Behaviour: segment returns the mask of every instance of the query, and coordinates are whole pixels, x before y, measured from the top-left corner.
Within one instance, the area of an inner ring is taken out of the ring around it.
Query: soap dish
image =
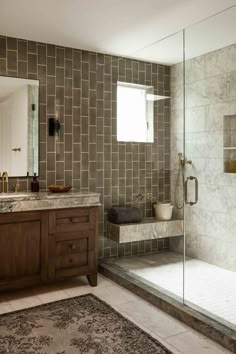
[[[68,185],[64,186],[65,185],[51,185],[49,186],[48,187],[49,191],[53,193],[62,193],[69,192],[72,187],[73,186]]]

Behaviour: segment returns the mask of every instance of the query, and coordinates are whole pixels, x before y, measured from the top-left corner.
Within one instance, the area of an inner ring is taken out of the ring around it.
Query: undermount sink
[[[0,194],[0,199],[15,198],[20,198],[27,197],[28,194],[24,193],[2,193],[4,194]]]

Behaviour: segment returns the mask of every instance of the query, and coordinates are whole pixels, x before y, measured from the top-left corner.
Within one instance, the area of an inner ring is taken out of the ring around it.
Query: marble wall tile
[[[186,84],[186,108],[189,108],[204,105],[207,103],[207,95],[206,80],[202,80],[192,83]]]
[[[186,155],[191,159],[197,158],[206,157],[207,152],[206,149],[207,142],[206,139],[206,132],[198,132],[194,133],[186,133],[185,136]]]
[[[195,175],[199,181],[199,200],[197,206],[185,208],[186,224],[186,243],[187,255],[198,258],[202,260],[231,270],[236,271],[236,252],[235,247],[236,231],[236,174],[224,173],[223,139],[224,121],[224,115],[236,115],[236,45],[232,45],[186,62],[186,90],[185,133],[185,151],[187,159],[192,159],[193,164],[185,169],[185,175]],[[179,93],[183,88],[182,66],[178,64],[171,68],[171,83],[174,99],[171,109],[171,164],[173,172],[171,176],[171,201],[175,204],[176,184],[178,165],[177,153],[182,152],[183,142],[183,122],[181,114],[183,107]],[[183,252],[183,239],[171,239],[170,248],[178,252]],[[177,199],[181,201],[183,190],[180,183],[177,189]],[[195,190],[193,185],[189,184],[189,198],[193,198]],[[173,215],[178,215],[184,212],[175,207]]]
[[[203,157],[197,157],[192,160],[192,164],[191,165],[187,165],[185,170],[187,175],[192,175],[197,177],[198,178],[198,182],[201,184],[205,183],[206,175],[206,171],[207,159]],[[189,158],[188,154],[187,157]]]
[[[233,101],[227,102],[229,106],[229,115],[236,115],[236,95]]]
[[[233,106],[232,109],[230,103],[222,102],[224,103],[210,104],[205,107],[206,115],[206,130],[211,132],[218,131],[223,131],[224,121],[224,117],[225,115],[229,115],[231,113],[229,112],[233,110]]]
[[[176,172],[179,170],[179,162],[178,153],[183,153],[184,147],[184,137],[183,133],[178,133],[174,134],[175,133],[171,134],[171,171],[175,173]]]
[[[222,158],[207,158],[206,161],[205,173],[206,183],[209,184],[216,185],[218,186],[223,185],[227,186],[232,184],[232,178],[231,174],[224,173],[224,159]]]
[[[231,218],[235,218],[236,214],[236,187],[232,185],[233,186],[223,186],[224,190],[226,202],[227,212],[233,217]]]
[[[183,73],[184,75],[183,68],[183,63],[178,63],[178,64],[171,66],[171,94],[173,89],[176,86],[183,87]]]
[[[206,121],[206,117],[205,106],[197,106],[199,107],[194,107],[186,109],[185,112],[185,130],[187,133],[192,132],[204,132],[206,129],[205,123]]]
[[[203,209],[212,211],[213,212],[218,212],[227,213],[228,209],[227,186],[221,186],[204,184],[200,184],[199,187],[199,197],[198,206]]]
[[[171,107],[172,111],[174,110],[183,109],[183,105],[184,99],[183,101],[184,96],[183,95],[184,91],[183,90],[183,86],[173,86],[171,90]]]
[[[227,259],[228,263],[228,269],[234,272],[235,272],[236,268],[236,244],[231,244],[228,249],[228,255]]]
[[[202,209],[197,205],[192,207],[188,205],[185,209],[185,223],[186,231],[189,235],[193,230],[195,233],[202,234],[206,234],[206,230],[207,214],[206,210]]]
[[[199,241],[200,235],[195,232],[196,231],[191,230],[190,232],[186,232],[186,253],[187,256],[190,257],[199,259],[199,249],[200,251],[199,244],[200,244]]]
[[[183,219],[183,204],[184,200],[183,183],[182,175],[177,173],[171,175],[171,200],[173,205],[175,206],[173,212],[173,217],[177,219]]]
[[[223,145],[223,133],[218,131],[214,132],[210,131],[207,131],[206,134],[206,152],[205,156],[208,158],[222,158],[223,160]]]
[[[225,72],[231,72],[236,71],[236,44],[234,44],[225,48],[226,54],[225,68]]]
[[[171,115],[171,133],[172,131],[174,135],[179,133],[183,133],[184,129],[184,110],[182,109],[178,109],[176,110],[172,110]]]
[[[199,259],[218,266],[228,268],[228,245],[226,242],[222,242],[222,240],[217,240],[214,238],[209,237],[204,235],[199,237],[199,241],[198,258]]]
[[[203,55],[196,58],[191,59],[186,61],[185,66],[185,82],[187,83],[196,82],[196,81],[205,79],[205,56]]]
[[[207,104],[217,103],[218,102],[222,102],[226,100],[226,96],[227,80],[226,75],[222,75],[214,77],[213,77],[206,79],[206,84],[205,82],[207,99]]]
[[[227,97],[227,80],[226,75],[215,76],[217,77],[211,77],[204,80],[194,82],[190,84],[186,84],[186,106],[187,108],[216,103],[225,101]]]
[[[227,55],[228,53],[227,48],[222,48],[222,49],[211,52],[205,55],[205,72],[206,78],[212,77],[223,74],[226,72],[226,65]]]
[[[226,85],[227,83],[226,90],[226,99],[229,100],[235,100],[236,96],[236,72],[231,72],[226,74]]]
[[[231,230],[232,224],[230,223],[231,219],[227,213],[218,212],[206,211],[205,214],[206,222],[206,226],[205,235],[207,235],[213,238],[223,241],[224,243],[229,241],[231,237]]]

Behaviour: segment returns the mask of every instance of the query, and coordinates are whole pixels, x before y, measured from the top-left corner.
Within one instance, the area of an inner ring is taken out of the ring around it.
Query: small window
[[[118,82],[117,85],[117,140],[122,142],[153,142],[153,96],[153,87],[122,82]]]

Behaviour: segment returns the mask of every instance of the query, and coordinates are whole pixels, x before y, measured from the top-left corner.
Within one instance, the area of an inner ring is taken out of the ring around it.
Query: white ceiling
[[[28,85],[32,85],[39,86],[39,82],[37,80],[19,79],[20,78],[5,77],[1,76],[3,77],[0,77],[0,102],[4,101],[6,98],[16,91]]]
[[[170,36],[134,53],[132,56],[146,60],[171,65],[183,61],[184,53],[185,48],[185,60],[193,58],[236,43],[236,33],[235,29],[236,17],[236,6],[230,9],[191,26],[185,29],[185,41],[183,38],[183,31],[180,31]]]
[[[205,18],[236,4],[236,0],[40,0],[36,1],[30,0],[0,0],[0,34],[20,38],[56,44],[71,47],[117,55],[134,57],[147,60],[171,64],[179,61],[182,51],[182,40],[180,36],[176,36],[162,44],[156,45],[144,50],[141,49],[161,39],[193,24]],[[229,39],[224,30],[225,26],[230,25],[227,18],[222,22],[219,17],[215,27],[219,33],[224,33],[219,37],[213,30],[210,37],[209,33],[210,26],[203,26],[204,32],[199,28],[193,33],[190,41],[190,30],[189,39],[192,46],[192,38],[195,42],[195,48],[189,56],[196,56],[203,51],[207,52],[229,43],[236,42],[236,34],[234,39],[232,33]],[[235,22],[236,16],[234,22],[230,22],[231,30]],[[224,31],[219,31],[220,27]]]

